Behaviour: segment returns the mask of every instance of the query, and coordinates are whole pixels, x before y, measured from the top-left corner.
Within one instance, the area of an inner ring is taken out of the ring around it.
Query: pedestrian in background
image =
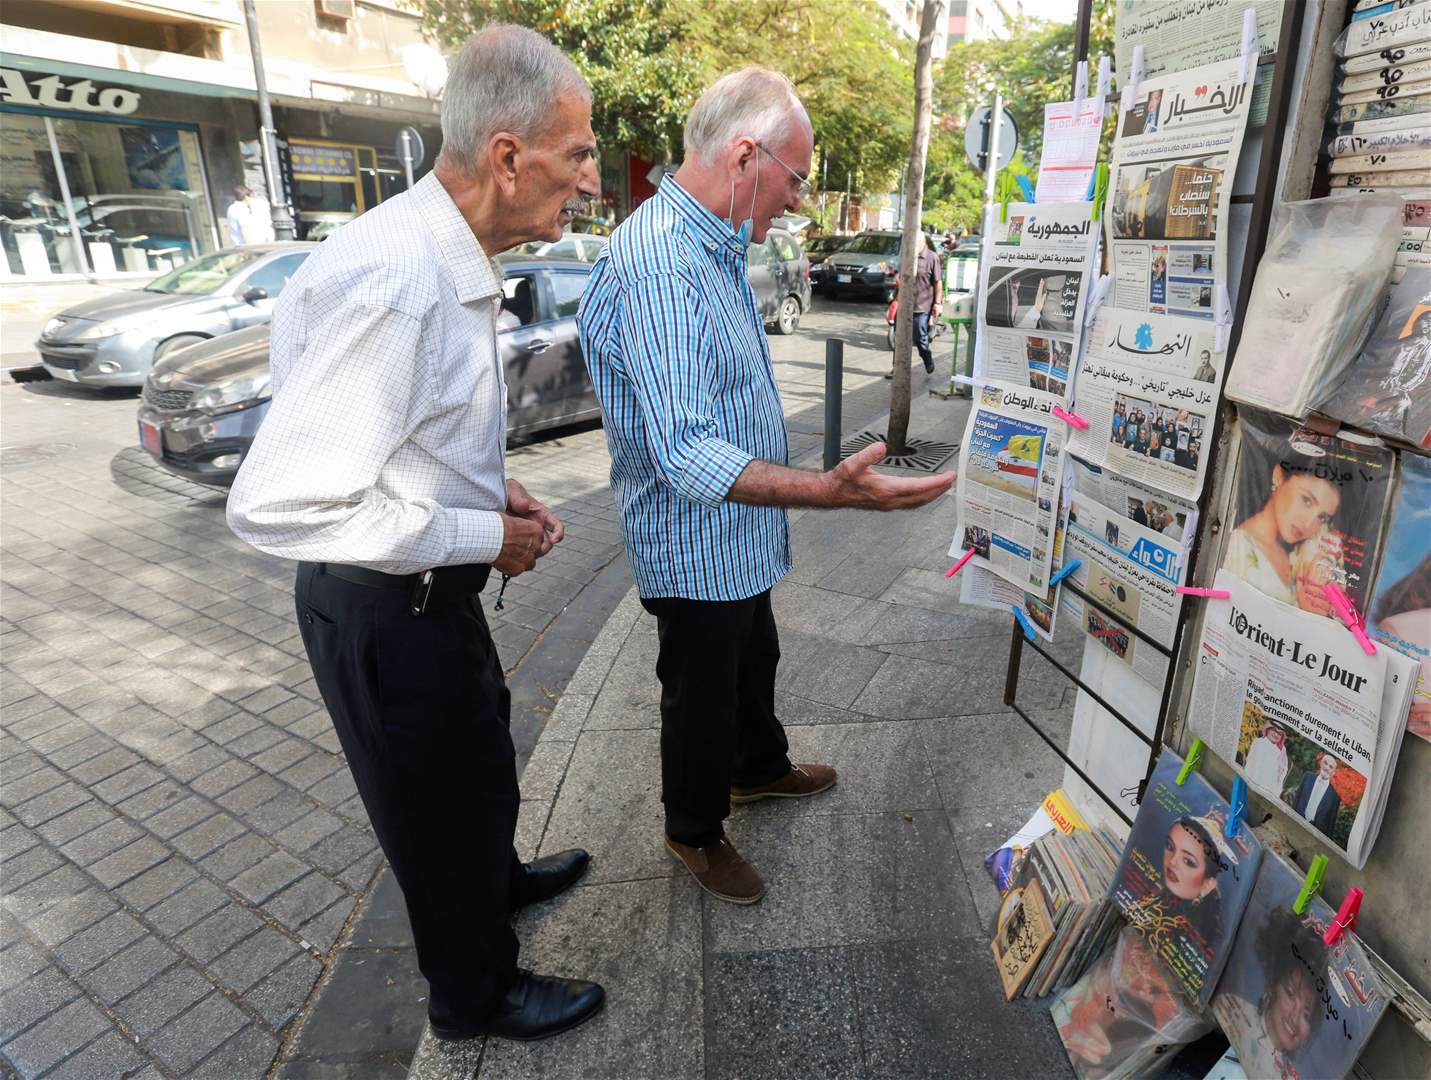
[[[271,209],[268,203],[245,186],[239,185],[233,189],[234,200],[228,208],[225,216],[230,240],[233,245],[273,243],[275,236],[271,219]]]
[[[933,374],[934,362],[931,346],[931,320],[939,318],[942,308],[943,282],[943,261],[934,248],[932,237],[921,232],[913,284],[913,334],[915,346],[923,362],[926,373]]]
[[[754,903],[763,895],[764,883],[726,837],[723,825],[732,801],[817,795],[836,783],[831,766],[790,763],[786,735],[775,711],[774,688],[780,652],[770,590],[791,569],[787,506],[890,508],[922,506],[950,488],[953,475],[894,480],[870,471],[886,450],[877,443],[825,474],[788,468],[785,424],[763,322],[747,280],[747,246],[764,240],[774,217],[797,210],[808,189],[813,137],[809,119],[785,76],[753,66],[720,79],[702,95],[687,118],[682,166],[618,228],[594,268],[579,313],[582,350],[602,407],[626,549],[644,608],[657,617],[661,695],[661,760],[666,846],[709,893],[735,903]]]
[[[539,34],[515,26],[494,26],[471,37],[453,63],[442,101],[443,148],[430,175],[329,236],[284,289],[272,321],[272,407],[232,487],[227,514],[235,534],[264,551],[298,561],[296,601],[302,639],[364,805],[407,903],[420,969],[430,984],[429,1017],[437,1036],[539,1038],[573,1027],[595,1013],[605,997],[599,985],[518,970],[513,910],[559,893],[584,873],[589,857],[575,850],[522,865],[513,847],[520,798],[504,676],[478,597],[492,569],[509,576],[529,570],[564,536],[558,519],[505,473],[507,395],[495,327],[503,274],[491,257],[527,240],[553,241],[599,187],[589,89],[573,64]]]

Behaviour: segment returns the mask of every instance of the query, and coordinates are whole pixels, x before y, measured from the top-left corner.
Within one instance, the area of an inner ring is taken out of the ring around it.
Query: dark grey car
[[[140,444],[166,469],[200,483],[229,486],[269,407],[269,327],[265,324],[178,351],[156,363],[145,384],[138,414]],[[498,340],[508,388],[508,436],[521,435],[599,417],[600,412],[579,347],[575,315],[592,266],[588,263],[504,254],[496,259],[504,272],[504,297],[498,319]]]
[[[825,295],[834,298],[847,295],[878,295],[886,304],[893,300],[896,287],[902,241],[902,233],[895,231],[864,231],[824,262],[821,287]]]
[[[178,349],[271,319],[274,304],[283,287],[317,245],[303,241],[231,248],[192,260],[159,277],[141,289],[123,290],[64,309],[46,324],[36,345],[45,368],[54,378],[100,386],[142,387],[152,363]]]

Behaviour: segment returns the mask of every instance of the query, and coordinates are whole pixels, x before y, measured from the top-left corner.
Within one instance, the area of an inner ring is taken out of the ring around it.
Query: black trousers
[[[420,969],[431,985],[429,1013],[436,1022],[460,1026],[485,1019],[514,980],[518,945],[511,923],[511,888],[520,867],[513,845],[520,794],[509,727],[510,696],[477,596],[447,597],[417,618],[409,612],[409,591],[358,585],[325,573],[315,564],[300,564],[295,587],[300,630],[316,679],[371,822],[406,900]]]
[[[699,845],[714,843],[720,836],[730,808],[730,786],[761,786],[785,775],[791,768],[785,731],[775,715],[774,694],[776,672],[780,656],[778,636],[768,591],[740,601],[708,601],[679,598],[642,599],[643,608],[657,617],[659,645],[657,672],[661,685],[661,741],[662,793],[667,835],[681,843]]]

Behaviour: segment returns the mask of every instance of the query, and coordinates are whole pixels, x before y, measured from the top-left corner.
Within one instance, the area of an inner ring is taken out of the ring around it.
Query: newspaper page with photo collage
[[[1002,214],[995,214],[981,267],[977,335],[980,379],[1039,390],[1063,398],[1067,396],[1071,371],[1078,356],[1090,279],[1095,275],[1099,227],[1090,215],[1091,204],[1083,201],[1068,203],[1010,203]]]
[[[1136,97],[1126,91],[1113,146],[1109,193],[1105,209],[1113,305],[1122,309],[1213,320],[1219,312],[1219,296],[1227,299],[1227,217],[1233,181],[1247,123],[1250,86],[1241,80],[1239,63],[1236,59],[1144,79],[1136,88]]]

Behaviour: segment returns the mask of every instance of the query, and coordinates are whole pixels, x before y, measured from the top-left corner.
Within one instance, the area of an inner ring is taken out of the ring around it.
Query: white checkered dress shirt
[[[238,537],[268,553],[295,560],[353,564],[399,575],[454,564],[491,563],[502,546],[506,487],[504,460],[507,392],[495,335],[501,277],[435,175],[430,174],[412,188],[336,231],[310,256],[282,291],[271,326],[272,405],[229,493],[228,522]]]

